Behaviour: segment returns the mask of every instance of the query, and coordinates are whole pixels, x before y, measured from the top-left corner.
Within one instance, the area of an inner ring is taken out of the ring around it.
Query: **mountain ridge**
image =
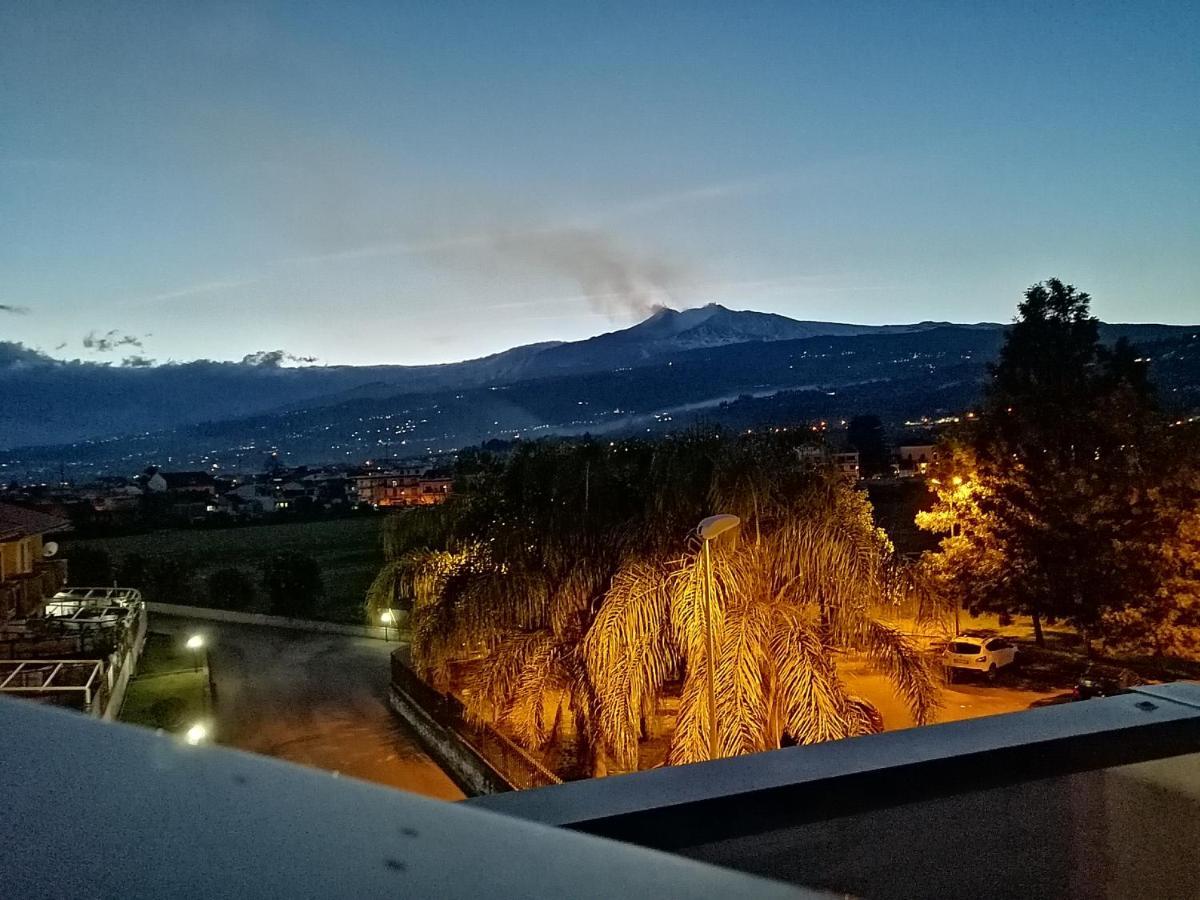
[[[779,314],[730,309],[715,303],[687,310],[660,309],[634,325],[578,341],[552,341],[523,345],[473,360],[424,366],[285,366],[202,361],[145,368],[127,368],[57,360],[0,341],[0,448],[57,445],[188,427],[201,423],[325,408],[359,400],[381,401],[397,397],[515,384],[538,379],[609,373],[655,365],[690,352],[741,346],[752,347],[810,339],[932,334],[931,341],[943,330],[1000,334],[1007,326],[995,323],[955,324],[928,321],[890,326],[794,320]],[[1120,333],[1146,340],[1196,331],[1188,326],[1101,325],[1107,340]]]

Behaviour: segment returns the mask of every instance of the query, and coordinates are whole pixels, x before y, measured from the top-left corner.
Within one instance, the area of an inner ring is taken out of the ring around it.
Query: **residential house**
[[[47,535],[67,530],[71,525],[65,518],[0,502],[0,624],[38,613],[45,598],[52,596],[65,582],[66,568],[63,560],[46,560]]]
[[[375,472],[353,476],[354,494],[357,501],[379,508],[431,505],[442,503],[452,491],[452,479],[448,473],[432,470],[422,470],[416,466],[385,472]]]

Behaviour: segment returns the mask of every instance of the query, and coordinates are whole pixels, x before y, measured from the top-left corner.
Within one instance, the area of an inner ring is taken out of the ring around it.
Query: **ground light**
[[[187,640],[185,645],[187,649],[191,650],[193,655],[194,670],[199,672],[199,652],[204,646],[204,639],[202,635],[198,634],[193,634]]]
[[[184,739],[187,744],[194,746],[198,745],[207,739],[209,735],[208,727],[203,723],[195,723],[184,733]]]
[[[385,635],[385,641],[389,640],[388,629],[395,625],[395,616],[392,610],[385,610],[381,615],[380,619],[384,629]]]
[[[706,662],[709,721],[709,759],[718,759],[718,736],[715,693],[715,644],[712,624],[714,595],[710,543],[741,523],[737,516],[726,514],[719,514],[705,518],[696,527],[696,534],[703,542],[703,550],[705,577],[705,590],[704,613],[707,647],[707,658]]]

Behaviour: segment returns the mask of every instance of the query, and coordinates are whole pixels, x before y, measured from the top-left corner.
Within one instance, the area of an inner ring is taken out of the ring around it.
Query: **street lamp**
[[[712,624],[712,607],[715,601],[710,546],[711,542],[741,523],[737,516],[726,514],[719,514],[705,518],[696,527],[696,534],[703,542],[705,581],[704,617],[705,623],[707,651],[707,693],[709,717],[709,759],[716,759],[718,755],[718,737],[715,692],[715,672],[716,658],[714,636]]]
[[[390,626],[395,625],[395,616],[392,610],[384,610],[380,618],[384,629],[385,635],[385,642],[389,640],[388,630]]]
[[[187,640],[185,645],[187,649],[191,650],[193,654],[194,670],[198,672],[199,668],[199,651],[204,647],[204,640],[202,635],[198,634],[193,634]]]
[[[198,722],[194,724],[185,732],[184,737],[185,742],[192,746],[198,745],[208,738],[208,729],[206,725]]]

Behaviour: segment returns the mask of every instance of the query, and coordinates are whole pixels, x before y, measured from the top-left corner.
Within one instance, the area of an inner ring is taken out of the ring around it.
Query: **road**
[[[441,799],[462,799],[463,793],[428,756],[387,705],[389,673],[388,654],[396,645],[370,639],[152,615],[149,630],[179,635],[181,640],[192,633],[204,634],[216,688],[215,737],[220,744],[331,771]]]
[[[989,684],[981,678],[963,676],[964,680],[941,686],[940,705],[934,717],[934,722],[946,722],[1025,710],[1034,703],[1061,695],[1063,690],[1044,691],[1024,689],[1011,683],[1006,673],[1002,673],[995,684]],[[897,696],[885,677],[874,673],[860,660],[848,660],[839,663],[838,667],[850,692],[870,701],[882,713],[886,730],[910,727],[915,724],[906,706]]]

